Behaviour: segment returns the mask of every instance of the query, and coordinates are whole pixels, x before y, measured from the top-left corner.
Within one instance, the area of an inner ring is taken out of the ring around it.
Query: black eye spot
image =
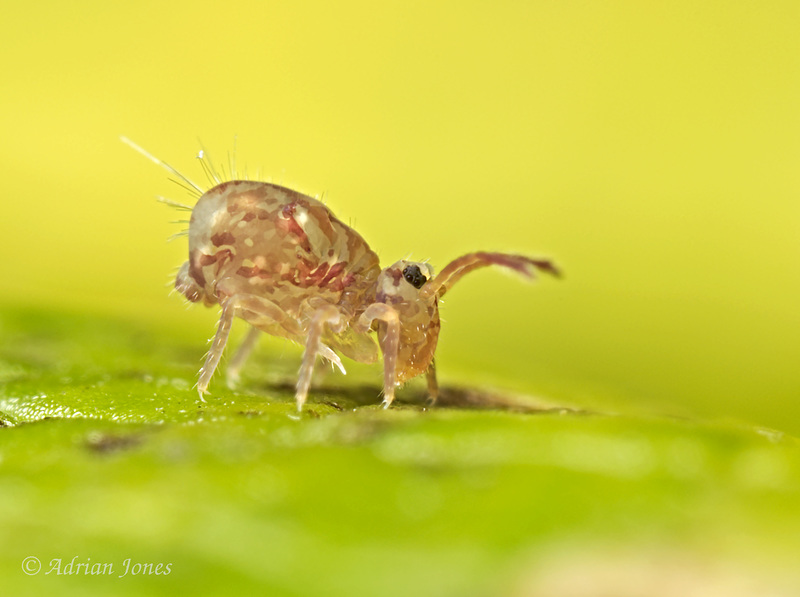
[[[419,267],[415,265],[408,265],[403,271],[403,275],[406,281],[416,288],[419,289],[424,285],[427,279],[421,272]]]

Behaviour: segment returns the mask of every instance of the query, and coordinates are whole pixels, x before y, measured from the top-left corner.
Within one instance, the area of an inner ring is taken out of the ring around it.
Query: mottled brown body
[[[263,332],[305,343],[309,324],[315,310],[324,305],[335,304],[349,321],[359,316],[375,297],[375,283],[380,272],[378,257],[359,234],[339,220],[319,201],[287,188],[267,183],[229,180],[204,193],[193,210],[189,230],[189,266],[180,273],[175,286],[192,301],[202,300],[207,305],[220,304],[234,296],[240,297],[235,314]],[[341,339],[328,335],[326,339],[343,353],[357,360],[371,362],[377,358],[377,350],[371,338],[353,339],[351,334]]]
[[[393,402],[395,386],[426,372],[431,403],[437,396],[434,356],[440,329],[438,298],[465,274],[488,265],[501,265],[531,277],[534,268],[557,275],[559,271],[548,261],[501,253],[471,253],[452,261],[436,277],[430,265],[402,260],[382,270],[377,256],[359,234],[336,218],[323,203],[290,189],[263,182],[233,180],[219,184],[203,194],[192,211],[189,230],[189,260],[181,267],[174,285],[189,301],[222,306],[219,326],[199,377],[198,388],[201,399],[221,358],[234,317],[242,318],[254,328],[229,366],[229,380],[235,380],[260,331],[302,343],[306,347],[297,382],[297,403],[300,410],[306,399],[316,357],[323,356],[344,370],[337,352],[361,362],[374,362],[379,354],[371,332],[376,332],[384,363],[384,407]]]

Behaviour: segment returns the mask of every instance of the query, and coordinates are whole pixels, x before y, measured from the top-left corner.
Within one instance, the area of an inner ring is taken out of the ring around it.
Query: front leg
[[[426,377],[428,389],[428,395],[427,402],[428,406],[434,406],[438,398],[439,391],[436,373],[435,359],[432,359],[426,371]]]
[[[400,336],[400,322],[398,313],[394,308],[384,303],[372,303],[359,318],[356,331],[367,331],[375,318],[384,321],[387,327],[381,346],[384,360],[384,393],[383,408],[388,408],[393,403],[396,382],[397,360]]]

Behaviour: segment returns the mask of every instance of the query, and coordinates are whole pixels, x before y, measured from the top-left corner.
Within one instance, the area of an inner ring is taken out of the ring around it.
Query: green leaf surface
[[[571,408],[482,389],[446,386],[441,407],[425,409],[422,389],[413,385],[400,393],[400,404],[386,411],[379,407],[379,375],[328,375],[313,389],[308,408],[299,416],[293,403],[294,360],[261,353],[245,371],[243,387],[232,392],[217,378],[207,403],[200,403],[192,386],[202,346],[169,330],[74,314],[7,307],[0,316],[0,568],[4,594],[124,595],[161,594],[370,595],[686,595],[679,587],[699,587],[704,595],[792,595],[800,586],[794,567],[800,546],[800,450],[794,436],[746,425],[595,412],[590,403]]]

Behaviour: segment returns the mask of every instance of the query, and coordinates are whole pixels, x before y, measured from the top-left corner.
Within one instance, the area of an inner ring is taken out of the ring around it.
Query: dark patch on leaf
[[[436,405],[432,408],[441,407],[482,410],[500,410],[523,413],[579,413],[583,414],[583,411],[561,406],[554,405],[529,396],[518,396],[506,394],[497,391],[465,387],[442,387]]]
[[[135,447],[142,443],[142,437],[139,435],[128,434],[124,435],[99,432],[92,432],[87,435],[85,442],[85,446],[91,451],[96,453],[105,454],[111,453]]]

